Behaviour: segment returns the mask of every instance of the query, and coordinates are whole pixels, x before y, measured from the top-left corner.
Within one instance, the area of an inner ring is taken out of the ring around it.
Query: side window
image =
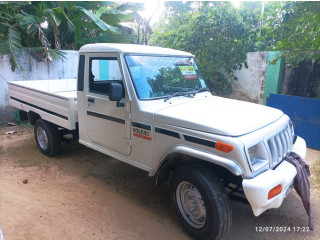
[[[107,95],[109,91],[109,89],[110,83],[114,82],[118,82],[122,83],[122,76],[120,70],[119,64],[117,58],[110,58],[94,57],[90,57],[89,60],[89,91]]]

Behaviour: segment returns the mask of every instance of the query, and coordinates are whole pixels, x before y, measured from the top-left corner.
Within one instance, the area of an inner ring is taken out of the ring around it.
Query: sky
[[[150,23],[151,27],[152,26],[159,21],[161,14],[164,10],[164,2],[166,1],[160,0],[140,0],[142,1],[136,0],[138,1],[133,0],[129,0],[129,1],[134,2],[143,2],[145,6],[145,10],[144,11],[140,11],[139,14],[144,17],[152,17]],[[238,7],[239,7],[240,3],[240,1],[238,0],[233,0],[235,1],[230,1],[233,6]]]
[[[152,1],[148,0],[150,1],[134,1],[137,2],[143,2],[145,7],[145,10],[138,13],[143,17],[147,18],[151,17],[150,25],[153,26],[160,18],[161,13],[164,11],[164,1]]]

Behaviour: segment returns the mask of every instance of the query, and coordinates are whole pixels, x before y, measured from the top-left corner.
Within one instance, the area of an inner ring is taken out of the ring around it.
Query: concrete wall
[[[78,51],[65,51],[65,60],[60,59],[56,59],[49,63],[36,61],[29,53],[25,48],[21,56],[17,56],[17,60],[21,67],[25,69],[24,73],[26,78],[20,75],[17,69],[13,73],[11,69],[10,59],[10,55],[0,56],[0,109],[2,109],[8,105],[8,81],[38,80],[51,79],[62,79],[67,78],[69,79],[77,77]]]
[[[261,104],[263,103],[266,74],[268,63],[268,52],[249,52],[247,55],[248,70],[244,68],[234,72],[234,76],[238,77],[238,81],[230,80],[233,90],[232,94],[228,97],[236,99],[253,102]]]

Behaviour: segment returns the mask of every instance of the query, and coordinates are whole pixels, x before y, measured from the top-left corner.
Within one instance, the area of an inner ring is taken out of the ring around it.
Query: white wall
[[[0,109],[2,109],[8,105],[8,81],[38,80],[51,79],[71,79],[77,77],[78,51],[70,51],[72,50],[65,51],[66,60],[58,59],[54,59],[51,63],[43,62],[39,62],[32,57],[25,48],[21,56],[17,56],[17,60],[21,67],[25,69],[24,74],[26,78],[20,75],[19,70],[16,69],[13,73],[11,69],[10,59],[10,55],[0,56]]]
[[[265,86],[266,74],[268,59],[268,52],[249,52],[247,55],[248,70],[244,68],[234,72],[234,76],[238,77],[238,81],[230,80],[233,88],[233,92],[230,97],[238,99],[245,100],[261,104],[263,103],[264,88]]]

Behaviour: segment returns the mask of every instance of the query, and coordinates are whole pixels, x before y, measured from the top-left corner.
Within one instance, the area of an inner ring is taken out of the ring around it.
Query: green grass
[[[2,120],[0,118],[0,127],[4,125],[2,124],[4,124]]]
[[[14,122],[18,124],[18,125],[27,126],[31,126],[31,125],[28,120],[24,121],[21,120],[19,114],[19,109],[15,108],[13,109],[14,115]]]

